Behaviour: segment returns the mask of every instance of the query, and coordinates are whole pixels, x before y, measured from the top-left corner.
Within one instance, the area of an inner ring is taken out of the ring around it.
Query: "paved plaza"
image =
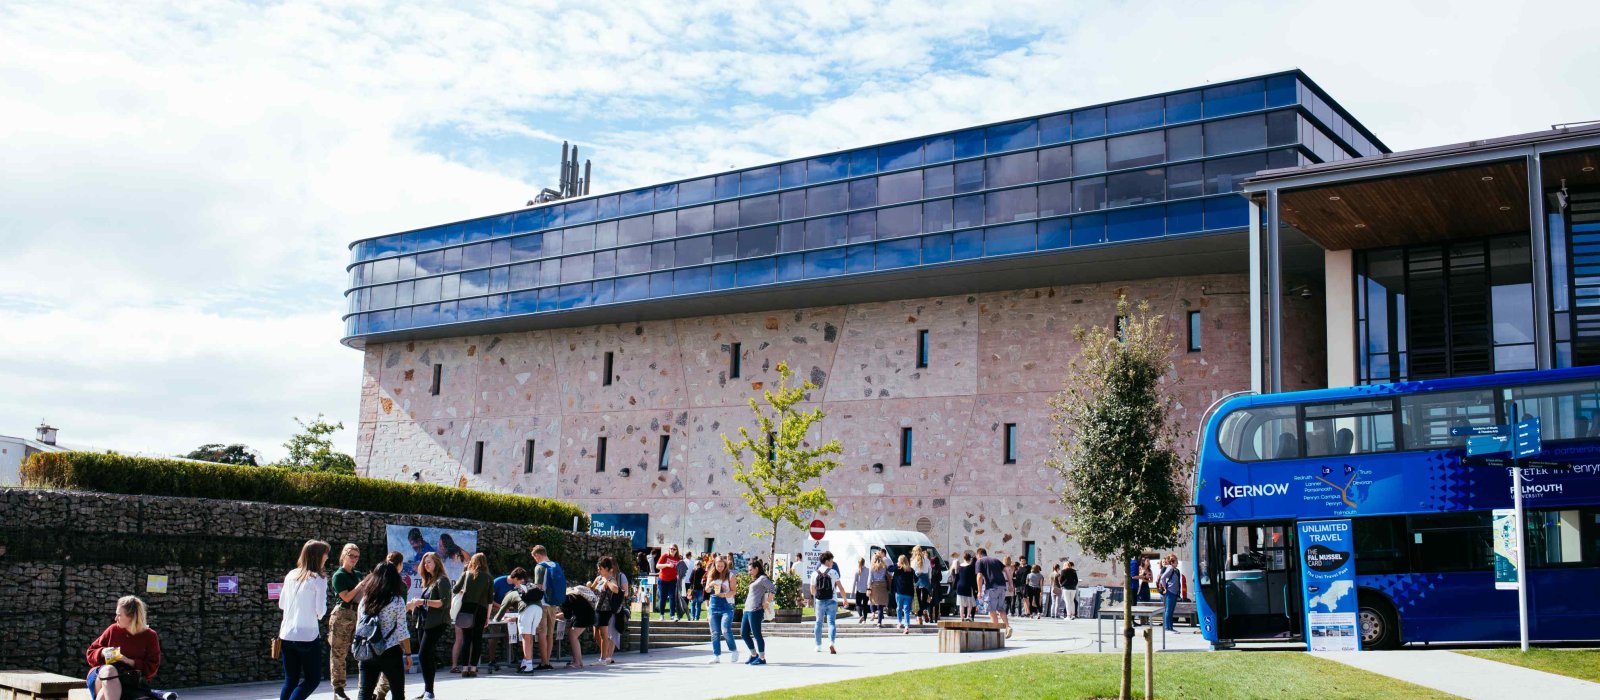
[[[1033,653],[1111,653],[1112,623],[1105,623],[1103,645],[1097,644],[1095,621],[1018,620],[1015,635],[1004,649],[958,655],[937,653],[937,637],[928,635],[840,638],[838,655],[815,652],[810,639],[767,637],[769,665],[756,668],[742,663],[711,665],[709,644],[654,651],[648,654],[620,653],[614,666],[556,670],[530,676],[502,673],[467,680],[443,671],[436,682],[436,695],[449,700],[493,700],[534,696],[541,693],[579,693],[602,687],[608,696],[629,696],[637,693],[663,697],[708,698],[788,688]],[[1405,650],[1348,654],[1322,653],[1318,657],[1468,698],[1544,697],[1549,698],[1600,697],[1598,684],[1440,650]],[[278,697],[278,682],[187,689],[181,693],[184,700],[273,700]],[[1183,628],[1166,638],[1166,653],[1203,652],[1208,646],[1193,628]],[[420,674],[407,676],[406,698],[421,696]],[[318,689],[317,698],[332,694],[326,681]],[[1160,629],[1156,630],[1156,645],[1161,648]]]
[[[484,700],[527,697],[546,692],[577,693],[602,689],[609,698],[648,693],[650,697],[704,698],[759,692],[1030,653],[1095,652],[1095,623],[1091,621],[1045,620],[1017,620],[1015,634],[1005,649],[959,655],[938,653],[936,635],[913,635],[839,639],[839,654],[815,653],[811,639],[767,637],[769,665],[758,667],[744,665],[742,643],[740,664],[709,665],[709,644],[641,653],[619,652],[616,664],[608,667],[591,666],[578,670],[559,669],[530,676],[505,673],[463,680],[454,674],[441,673],[436,682],[435,694],[448,700]],[[183,700],[276,700],[280,684],[275,682],[184,690]],[[1205,641],[1190,628],[1166,638],[1169,651],[1206,649]],[[407,676],[407,699],[421,695],[420,674]],[[1112,627],[1106,622],[1104,648],[1110,652]],[[326,682],[318,690],[319,697],[331,691]]]

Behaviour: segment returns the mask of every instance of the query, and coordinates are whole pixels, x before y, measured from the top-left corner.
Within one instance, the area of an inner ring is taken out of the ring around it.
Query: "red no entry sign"
[[[812,539],[820,541],[825,536],[825,525],[819,518],[811,522],[809,526],[809,532]]]

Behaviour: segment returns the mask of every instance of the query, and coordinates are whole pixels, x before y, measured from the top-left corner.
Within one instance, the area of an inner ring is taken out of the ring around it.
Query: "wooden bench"
[[[88,700],[90,696],[84,679],[41,671],[23,670],[0,670],[0,700],[84,700]]]
[[[1005,646],[1006,625],[992,622],[949,620],[942,620],[938,623],[939,629],[939,653],[962,653],[1002,648]]]

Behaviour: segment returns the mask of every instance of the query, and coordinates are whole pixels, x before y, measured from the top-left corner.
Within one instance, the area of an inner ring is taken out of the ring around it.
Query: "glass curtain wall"
[[[1527,235],[1511,235],[1462,242],[1362,251],[1356,253],[1357,318],[1359,374],[1361,383],[1377,383],[1535,369],[1531,253]]]

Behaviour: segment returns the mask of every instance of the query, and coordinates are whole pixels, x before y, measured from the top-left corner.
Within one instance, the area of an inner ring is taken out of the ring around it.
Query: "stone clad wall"
[[[390,523],[478,530],[480,550],[494,556],[526,555],[527,526],[446,518],[216,500],[0,488],[0,623],[6,631],[0,649],[0,668],[28,668],[81,677],[88,669],[82,652],[113,619],[115,600],[124,595],[137,594],[150,605],[150,625],[160,635],[164,656],[156,687],[169,688],[281,678],[279,663],[268,659],[268,648],[281,619],[276,600],[268,600],[267,583],[282,581],[306,539],[325,539],[333,549],[329,563],[346,541],[361,546],[363,571],[387,553],[385,526]],[[591,573],[593,561],[604,555],[628,555],[626,539],[564,533],[565,567]],[[240,591],[235,595],[218,594],[215,581],[224,574],[239,577]],[[146,593],[147,575],[168,575],[167,593]]]
[[[1181,421],[1190,426],[1215,399],[1249,387],[1248,284],[1242,273],[1128,282],[1060,286],[963,295],[372,345],[367,348],[357,459],[362,474],[405,480],[418,473],[431,482],[568,499],[593,512],[648,512],[651,544],[680,543],[697,552],[713,537],[719,550],[764,551],[724,455],[720,436],[754,424],[745,401],[777,381],[776,364],[785,361],[822,388],[811,395],[828,413],[817,439],[841,439],[842,466],[823,480],[837,509],[822,516],[831,529],[921,529],[944,551],[981,547],[1015,556],[1032,540],[1045,566],[1063,556],[1077,560],[1092,582],[1112,568],[1089,562],[1052,526],[1060,477],[1045,464],[1052,448],[1049,398],[1059,391],[1076,348],[1073,326],[1112,324],[1119,295],[1148,300],[1177,336],[1174,372],[1183,378]],[[1306,323],[1321,329],[1317,308],[1296,298],[1285,302],[1291,331]],[[1189,310],[1203,311],[1203,351],[1182,352]],[[1019,461],[1002,463],[1004,424],[1019,425]],[[899,467],[900,428],[914,427],[914,464]],[[1296,373],[1322,378],[1320,353],[1298,353]],[[930,366],[916,368],[917,331],[930,330]],[[797,552],[802,534],[788,529],[779,535],[778,552]],[[742,344],[742,377],[728,378],[731,344]],[[599,436],[607,436],[607,470],[597,474],[594,457]],[[670,467],[657,469],[660,438],[670,435]],[[432,365],[443,364],[442,391],[429,395]],[[485,443],[482,474],[474,473],[472,459],[477,441]],[[614,353],[613,383],[602,382],[604,355]]]

